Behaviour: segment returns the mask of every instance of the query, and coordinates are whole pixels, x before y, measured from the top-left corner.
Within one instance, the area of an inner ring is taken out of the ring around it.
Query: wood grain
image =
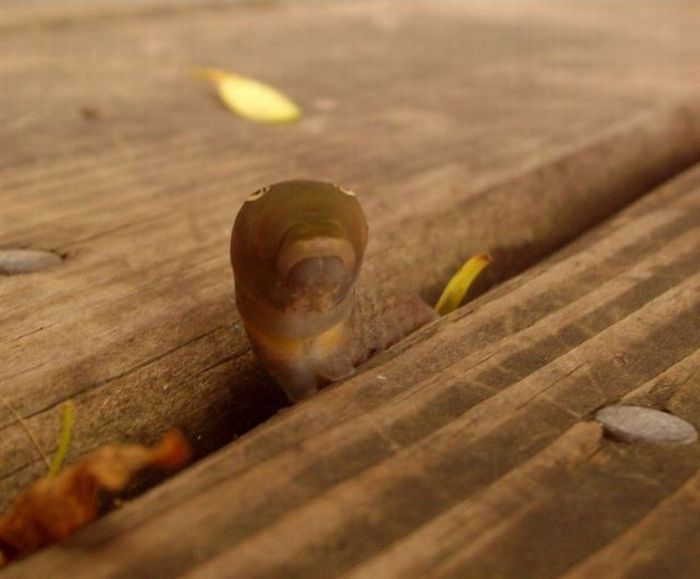
[[[379,355],[363,373],[289,410],[66,542],[7,570],[7,577],[30,577],[50,573],[56,577],[468,577],[553,577],[568,571],[571,576],[634,576],[638,572],[667,572],[682,578],[697,548],[695,498],[700,461],[700,444],[673,446],[619,443],[606,440],[591,417],[599,407],[624,400],[668,409],[699,426],[700,290],[700,164],[537,266],[449,316],[419,330],[399,346]]]
[[[520,12],[515,5],[498,10],[449,4],[369,5],[362,3],[316,9],[302,6],[235,6],[139,13],[118,11],[110,18],[14,19],[0,39],[2,85],[15,87],[0,94],[2,128],[0,246],[53,249],[66,257],[63,267],[43,274],[1,279],[0,394],[26,425],[21,428],[10,411],[0,416],[0,475],[8,496],[42,472],[40,457],[24,430],[29,427],[46,454],[55,446],[58,405],[73,398],[78,414],[72,460],[108,440],[152,441],[173,424],[184,428],[202,455],[263,420],[284,403],[284,398],[256,366],[235,316],[226,250],[229,227],[240,200],[260,185],[302,175],[342,182],[361,192],[373,233],[363,278],[370,291],[408,289],[432,302],[450,274],[468,255],[489,250],[497,260],[479,290],[520,271],[700,156],[699,113],[689,94],[686,80],[696,61],[682,56],[687,48],[649,22],[657,10],[681,31],[690,15],[648,7],[639,11],[639,29],[630,30],[626,15],[610,5],[583,10],[560,10],[556,20],[535,5],[523,28],[512,23]],[[225,115],[204,88],[188,80],[189,67],[213,63],[271,81],[299,101],[307,112],[300,125],[279,129],[252,125]],[[99,111],[98,119],[86,120],[79,112],[85,105]]]
[[[498,3],[346,3],[323,6],[273,4],[180,3],[173,9],[150,2],[148,8],[101,6],[97,15],[83,7],[0,7],[0,83],[13,89],[0,91],[0,248],[50,249],[66,257],[62,265],[46,272],[0,278],[0,452],[1,506],[45,469],[32,438],[48,456],[55,448],[60,404],[71,398],[78,416],[70,461],[108,441],[152,442],[173,425],[183,428],[202,457],[275,413],[286,401],[253,360],[234,308],[227,253],[229,230],[240,201],[259,186],[289,178],[307,177],[343,183],[359,192],[370,222],[371,238],[362,283],[368,292],[410,291],[433,303],[446,279],[467,256],[489,250],[495,258],[477,293],[529,267],[700,158],[700,102],[690,79],[697,75],[698,15],[691,4],[640,4],[633,12],[615,3]],[[640,309],[641,320],[582,350],[630,346],[652,324],[661,348],[650,356],[677,355],[676,333],[662,323],[669,315],[685,328],[692,286],[674,283],[693,263],[695,213],[673,197],[674,207],[629,214],[646,237],[604,229],[598,263],[584,253],[555,280],[541,272],[521,296],[509,285],[485,295],[481,330],[467,334],[458,322],[471,308],[399,345],[390,356],[410,355],[414,362],[394,371],[382,355],[369,362],[381,378],[296,411],[192,472],[197,484],[174,481],[156,496],[192,496],[220,480],[223,472],[240,473],[286,449],[288,444],[368,411],[413,383],[431,405],[393,419],[390,440],[374,439],[354,421],[353,438],[327,450],[349,452],[342,478],[404,443],[420,439],[442,419],[436,410],[457,414],[554,356],[561,356]],[[224,67],[273,83],[298,101],[306,111],[301,123],[285,128],[253,125],[225,114],[206,88],[189,80],[190,68],[203,65]],[[526,353],[521,352],[522,331],[549,315],[562,337],[544,336]],[[576,353],[562,367],[550,368],[522,391],[525,398],[578,366]],[[593,383],[619,379],[623,360],[602,362]],[[667,382],[637,395],[658,401],[676,393],[672,370]],[[309,498],[272,470],[268,475],[296,501]],[[498,454],[492,477],[524,456]],[[160,509],[158,501],[145,501],[136,516],[143,522]],[[674,249],[666,264],[650,254],[656,242]],[[639,376],[652,376],[665,362],[642,360]],[[204,560],[229,546],[203,540]],[[212,512],[212,530],[230,525],[244,525]],[[677,407],[697,411],[697,403],[687,393]],[[198,562],[194,546],[183,555],[186,568]],[[412,473],[418,492],[427,484],[423,472]],[[350,441],[365,437],[369,446],[360,452]],[[475,357],[464,360],[466,335]],[[474,378],[465,394],[462,371]],[[98,113],[88,120],[80,112],[87,106]],[[583,293],[616,277],[588,298]],[[250,510],[250,524],[267,524]],[[171,551],[168,570],[180,567]],[[318,564],[342,569],[319,556]],[[634,277],[615,278],[630,267]],[[591,376],[584,366],[573,377]]]

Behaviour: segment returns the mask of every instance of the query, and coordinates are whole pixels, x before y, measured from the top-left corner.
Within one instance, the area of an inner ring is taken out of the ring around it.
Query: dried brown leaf
[[[168,471],[182,467],[190,458],[189,446],[183,436],[177,431],[171,431],[165,435],[159,444],[150,448],[138,444],[126,445],[106,445],[86,457],[80,462],[67,468],[57,476],[41,478],[19,495],[8,510],[0,519],[0,564],[24,556],[52,543],[65,539],[97,516],[99,507],[98,490],[103,489],[112,492],[122,491],[136,473],[148,467],[155,467]]]

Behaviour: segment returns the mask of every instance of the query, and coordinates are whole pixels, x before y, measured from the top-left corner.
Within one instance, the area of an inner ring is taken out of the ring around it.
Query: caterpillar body
[[[254,352],[262,364],[281,386],[293,402],[314,394],[321,385],[350,376],[357,363],[367,358],[370,352],[381,350],[434,317],[435,312],[416,296],[380,298],[376,295],[359,297],[355,287],[368,239],[368,228],[363,209],[352,191],[331,183],[301,180],[277,183],[249,195],[236,217],[231,238],[231,257],[236,289],[236,304]]]

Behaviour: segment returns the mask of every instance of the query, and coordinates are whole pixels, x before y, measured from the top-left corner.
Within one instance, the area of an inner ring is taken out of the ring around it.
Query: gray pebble
[[[682,419],[666,412],[638,406],[628,406],[621,405],[604,408],[596,414],[596,420],[602,423],[607,434],[615,439],[626,442],[641,442],[675,444],[687,444],[695,442],[698,438],[698,434],[694,426]]]
[[[63,260],[60,256],[50,251],[27,249],[0,249],[0,273],[9,275],[16,274],[30,273],[60,264]]]

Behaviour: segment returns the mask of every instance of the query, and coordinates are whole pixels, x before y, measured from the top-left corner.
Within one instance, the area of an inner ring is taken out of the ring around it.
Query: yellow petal
[[[224,106],[241,117],[260,123],[284,123],[293,122],[299,119],[301,112],[298,106],[275,88],[261,82],[232,73],[214,69],[202,69],[195,72],[197,76],[213,83]]]
[[[443,291],[435,307],[438,314],[445,315],[453,311],[459,306],[472,283],[479,274],[490,262],[490,257],[486,254],[482,254],[470,258],[450,280]]]
[[[59,435],[58,446],[50,466],[49,476],[56,476],[59,472],[69,448],[74,421],[74,406],[72,402],[68,401],[63,405],[61,416],[61,427]]]

